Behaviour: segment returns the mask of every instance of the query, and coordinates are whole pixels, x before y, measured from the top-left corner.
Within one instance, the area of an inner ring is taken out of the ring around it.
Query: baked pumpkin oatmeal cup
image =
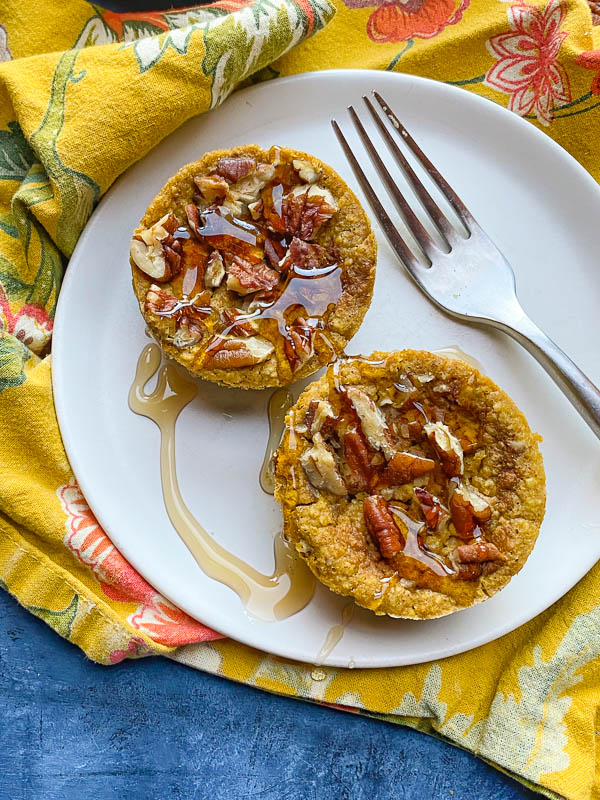
[[[354,194],[331,168],[313,156],[277,146],[267,150],[250,145],[206,153],[201,159],[180,169],[155,197],[133,235],[130,252],[134,291],[149,329],[165,353],[197,376],[229,386],[258,389],[284,385],[311,374],[340,354],[358,328],[370,304],[375,274],[376,241],[367,217]]]
[[[360,606],[396,617],[423,619],[443,616],[483,601],[503,588],[524,564],[535,543],[545,510],[545,478],[538,440],[514,402],[489,379],[464,362],[423,351],[408,350],[350,358],[333,364],[325,375],[307,387],[286,417],[286,427],[275,463],[276,498],[282,505],[285,535],[321,582],[338,594],[351,596]]]

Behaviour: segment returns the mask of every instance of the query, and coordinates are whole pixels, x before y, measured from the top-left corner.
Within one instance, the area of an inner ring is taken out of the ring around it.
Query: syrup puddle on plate
[[[312,599],[315,589],[315,577],[279,533],[274,542],[275,569],[271,576],[264,575],[218,544],[195,518],[183,500],[177,480],[175,455],[175,429],[178,416],[197,394],[197,387],[178,372],[173,364],[164,364],[161,368],[161,350],[156,344],[148,344],[141,353],[129,395],[129,406],[133,412],[151,419],[159,428],[161,436],[160,449],[160,468],[164,502],[171,523],[207,576],[224,584],[236,592],[248,613],[262,620],[271,621],[282,620],[302,610]],[[156,387],[150,392],[145,392],[145,385],[158,373]]]
[[[477,359],[463,351],[458,345],[451,345],[432,351],[434,354],[462,361],[476,369],[484,375],[485,371],[482,365]]]
[[[320,666],[329,656],[342,639],[347,625],[352,621],[356,607],[352,600],[342,608],[341,624],[333,625],[328,632],[324,643],[316,657],[315,666]]]
[[[268,405],[269,435],[264,460],[259,475],[260,486],[264,492],[270,495],[274,494],[275,485],[273,456],[281,441],[285,425],[285,416],[293,402],[293,397],[287,389],[283,388],[275,391],[270,397]]]

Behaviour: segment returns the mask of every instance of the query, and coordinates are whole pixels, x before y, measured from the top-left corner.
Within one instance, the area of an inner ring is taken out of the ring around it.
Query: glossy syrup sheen
[[[285,416],[293,402],[293,397],[287,389],[282,388],[275,391],[269,399],[268,408],[269,434],[264,458],[259,477],[260,486],[265,493],[273,495],[275,487],[274,465],[273,456],[281,441],[285,425]]]
[[[356,607],[353,601],[351,601],[343,607],[341,618],[341,624],[333,625],[328,632],[324,643],[317,655],[315,661],[315,665],[320,665],[326,660],[343,637],[346,627],[352,621]]]
[[[249,614],[267,621],[282,620],[301,610],[310,602],[314,593],[315,578],[280,534],[274,540],[275,569],[271,576],[262,574],[217,543],[196,519],[184,502],[178,485],[175,457],[175,429],[178,416],[197,394],[197,387],[179,373],[173,364],[160,365],[161,359],[160,347],[148,343],[141,353],[129,395],[129,406],[134,413],[147,417],[157,424],[161,433],[160,456],[160,468],[164,502],[171,523],[206,575],[224,584],[237,593]],[[156,387],[150,392],[145,391],[146,384],[157,374]]]

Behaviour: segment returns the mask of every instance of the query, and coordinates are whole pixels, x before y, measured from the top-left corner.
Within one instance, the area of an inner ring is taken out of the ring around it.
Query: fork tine
[[[440,231],[449,248],[451,243],[459,235],[449,222],[418,177],[381,118],[367,96],[362,97],[381,134],[395,158],[402,168],[410,184],[426,210]],[[378,95],[374,92],[378,99]]]
[[[420,266],[418,261],[400,235],[378,198],[353,153],[336,120],[332,119],[331,124],[343,150],[379,222],[391,245],[396,252],[407,269],[419,283],[418,271]]]
[[[472,228],[479,227],[469,210],[421,149],[397,117],[388,104],[377,91],[373,91],[374,96],[385,114],[395,129],[454,209],[461,219],[470,233]]]
[[[431,263],[431,254],[434,244],[433,239],[412,210],[376,150],[353,106],[348,107],[353,122],[363,143],[376,167],[379,174],[399,208],[409,229]]]

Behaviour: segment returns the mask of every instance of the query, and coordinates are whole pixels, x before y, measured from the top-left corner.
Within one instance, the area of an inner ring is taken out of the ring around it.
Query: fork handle
[[[516,321],[511,320],[510,324],[494,320],[494,325],[502,329],[529,351],[532,356],[537,360],[566,396],[598,438],[600,438],[600,391],[566,354],[520,309],[522,316]]]

